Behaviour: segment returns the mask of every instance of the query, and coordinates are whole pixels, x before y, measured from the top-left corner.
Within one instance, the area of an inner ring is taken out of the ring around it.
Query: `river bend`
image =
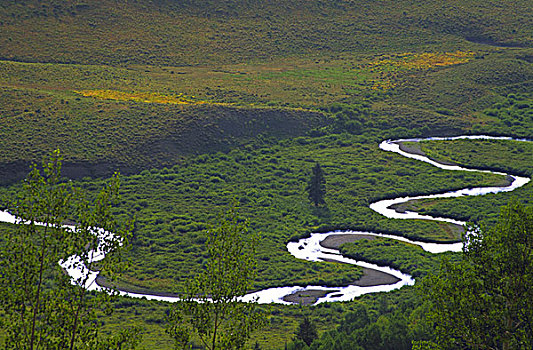
[[[325,291],[326,295],[317,299],[316,303],[328,302],[347,301],[364,294],[391,291],[406,285],[414,285],[414,279],[410,276],[392,268],[355,260],[342,256],[338,250],[323,247],[320,243],[329,236],[338,235],[356,235],[385,237],[418,245],[423,249],[432,253],[439,253],[449,251],[461,251],[463,243],[430,243],[413,240],[398,236],[376,232],[348,231],[336,231],[325,233],[312,233],[309,237],[301,239],[297,242],[288,242],[287,247],[288,251],[296,258],[315,262],[326,261],[335,261],[359,266],[380,271],[396,277],[397,282],[390,284],[367,286],[348,285],[341,287],[313,286],[295,286],[270,288],[251,293],[241,298],[242,302],[255,300],[260,303],[271,303],[290,304],[283,298],[294,293],[304,293],[311,290],[318,290]],[[431,198],[443,198],[484,195],[489,193],[508,192],[525,185],[531,180],[527,178],[493,171],[465,168],[454,165],[447,165],[439,163],[419,154],[410,153],[400,149],[400,142],[440,141],[444,140],[473,139],[531,141],[524,139],[513,139],[509,137],[495,137],[480,135],[467,136],[422,138],[383,141],[379,146],[382,150],[396,153],[408,158],[419,160],[445,170],[486,172],[508,176],[513,181],[509,186],[466,188],[461,190],[429,195],[396,198],[375,202],[370,205],[371,209],[389,218],[402,219],[418,219],[442,221],[463,226],[466,223],[450,218],[433,217],[408,211],[399,213],[390,207],[393,205],[413,200]],[[83,288],[100,291],[104,289],[95,282],[99,273],[82,268],[68,268],[70,262],[78,257],[72,256],[60,262],[74,281],[82,275],[90,275]],[[136,293],[121,291],[120,294],[126,296],[171,302],[179,301],[179,298],[175,297]],[[0,213],[0,221],[4,222],[15,223],[17,218],[5,211]],[[99,260],[105,257],[97,250],[93,252],[94,260]]]

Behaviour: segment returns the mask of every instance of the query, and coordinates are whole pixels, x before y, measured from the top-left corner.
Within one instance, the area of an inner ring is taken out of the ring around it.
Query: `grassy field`
[[[113,1],[7,0],[0,2],[0,205],[5,208],[31,164],[58,147],[65,157],[64,174],[89,191],[98,189],[108,175],[119,169],[122,173],[122,201],[115,209],[116,215],[136,218],[128,269],[121,279],[123,288],[176,292],[204,261],[205,228],[217,222],[217,217],[235,197],[240,202],[240,213],[263,238],[258,252],[259,272],[255,287],[303,284],[345,284],[360,277],[360,269],[339,264],[297,261],[285,249],[287,242],[313,232],[340,229],[371,230],[430,240],[459,240],[462,231],[453,225],[415,220],[387,220],[368,208],[369,203],[380,199],[503,183],[503,177],[462,172],[449,172],[378,149],[382,139],[472,133],[533,138],[533,69],[532,6],[530,1],[398,1],[385,0],[364,2],[312,0],[280,1]],[[357,307],[363,303],[382,334],[400,316],[414,329],[420,318],[417,297],[411,287],[387,294],[367,296],[352,302],[312,306],[271,306],[269,326],[254,336],[263,349],[281,349],[292,340],[299,322],[305,314],[314,319],[322,335],[345,323]],[[531,176],[532,145],[518,142],[459,141],[422,143],[420,149],[434,159]],[[112,318],[102,318],[107,332],[126,325],[142,326],[142,348],[172,348],[171,340],[164,332],[167,304],[121,298]],[[411,203],[407,207],[427,213],[478,222],[494,222],[500,207],[514,196],[531,205],[531,184],[511,193]],[[402,243],[377,240],[343,246],[345,253],[374,262],[385,262],[421,277],[438,266],[441,258]],[[307,198],[306,185],[315,161],[324,168],[327,184],[326,207],[314,208]]]
[[[493,107],[505,104],[512,92],[526,89],[533,76],[533,68],[513,52],[487,51],[489,52],[456,51],[419,54],[407,53],[339,58],[326,62],[312,62],[307,59],[284,60],[268,63],[223,66],[223,70],[210,67],[187,67],[176,71],[171,67],[121,67],[38,63],[0,62],[0,114],[0,145],[4,151],[0,157],[0,168],[3,183],[22,178],[30,162],[35,162],[54,149],[59,147],[65,156],[67,175],[77,177],[107,175],[118,169],[125,173],[134,173],[151,166],[170,166],[190,155],[217,150],[227,150],[252,140],[299,136],[322,126],[318,133],[340,132],[381,134],[385,138],[393,136],[446,135],[464,132],[482,132],[512,134],[520,136],[530,136],[527,116],[510,121],[508,117],[518,115],[516,111],[498,114]],[[514,108],[521,112],[528,112],[527,108]]]
[[[422,151],[434,159],[446,161],[474,168],[494,170],[522,176],[531,177],[533,173],[531,167],[531,159],[533,159],[533,146],[531,142],[511,141],[477,140],[456,140],[458,141],[435,142],[422,142]],[[532,203],[532,185],[529,183],[523,187],[511,192],[477,197],[467,197],[448,199],[418,201],[410,204],[409,208],[429,214],[439,213],[473,222],[479,222],[483,221],[490,224],[495,222],[499,214],[499,206],[493,203],[506,203],[512,198],[516,198],[528,205]]]
[[[106,0],[97,2],[49,0],[45,1],[29,0],[19,1],[10,0],[2,2],[0,9],[1,30],[0,55],[7,59],[34,62],[78,63],[91,64],[97,62],[114,65],[140,64],[174,66],[213,65],[272,59],[277,57],[318,56],[356,52],[389,53],[401,51],[420,51],[430,49],[462,49],[475,43],[489,43],[504,47],[531,47],[531,2],[524,0],[514,1],[503,6],[499,2],[474,0],[446,3],[434,0],[422,2],[381,0],[364,3],[345,1],[291,1],[283,0],[270,3],[254,0],[241,3],[232,0],[218,1],[138,1],[125,3]]]

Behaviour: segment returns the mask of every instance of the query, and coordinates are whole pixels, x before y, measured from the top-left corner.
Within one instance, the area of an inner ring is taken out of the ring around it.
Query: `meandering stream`
[[[385,237],[418,245],[423,249],[432,253],[439,253],[447,251],[461,251],[463,243],[428,243],[407,239],[403,237],[375,232],[347,231],[336,231],[325,233],[312,233],[309,238],[304,238],[296,242],[288,242],[287,247],[288,251],[296,258],[315,262],[332,260],[376,270],[395,276],[396,283],[372,286],[363,286],[351,285],[340,287],[310,286],[296,286],[271,288],[248,294],[240,299],[244,301],[256,300],[260,303],[274,303],[289,304],[283,298],[294,293],[304,293],[311,290],[318,290],[325,291],[325,296],[318,298],[317,303],[327,302],[346,301],[367,293],[392,291],[406,285],[414,285],[414,279],[410,276],[392,268],[358,261],[342,256],[338,250],[323,247],[320,243],[329,236],[340,235],[356,235]],[[407,152],[400,149],[400,142],[417,142],[429,140],[436,141],[445,140],[468,139],[514,140],[509,137],[495,137],[480,135],[443,138],[408,139],[383,141],[379,146],[382,150],[397,153],[405,157],[425,162],[445,170],[486,172],[508,176],[513,181],[509,186],[468,188],[456,191],[430,195],[397,198],[379,201],[371,204],[370,208],[389,218],[402,219],[418,219],[442,221],[463,226],[466,223],[450,218],[443,218],[421,215],[415,212],[398,212],[390,207],[393,205],[419,199],[485,195],[485,194],[512,191],[530,182],[529,178],[485,170],[469,169],[453,165],[447,165],[436,162],[422,155]],[[81,268],[68,268],[67,273],[74,278],[84,274],[91,275],[84,287],[90,290],[104,290],[95,282],[99,273]],[[164,296],[126,292],[120,294],[133,297],[172,302],[179,301],[177,297]],[[0,221],[14,223],[16,218],[7,212],[0,212]],[[93,255],[95,260],[99,260],[105,257],[96,250]],[[531,141],[520,138],[516,141]],[[60,262],[63,267],[68,266],[64,262]],[[67,260],[77,258],[70,256]]]

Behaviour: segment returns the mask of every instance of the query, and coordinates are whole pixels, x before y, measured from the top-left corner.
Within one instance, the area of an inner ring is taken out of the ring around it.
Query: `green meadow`
[[[446,171],[378,148],[385,139],[482,134],[533,139],[533,51],[531,2],[518,0],[507,3],[472,0],[459,2],[423,1],[255,1],[113,1],[6,0],[0,6],[0,207],[8,209],[30,166],[59,148],[64,158],[63,177],[94,194],[116,170],[121,173],[121,200],[112,208],[116,217],[134,220],[133,236],[125,256],[128,266],[119,279],[119,287],[129,291],[179,294],[206,262],[205,233],[235,199],[240,217],[249,221],[251,231],[259,233],[257,277],[252,289],[298,285],[342,286],[360,279],[363,269],[340,263],[299,261],[288,253],[286,244],[315,232],[354,230],[380,232],[428,241],[442,242],[459,241],[464,229],[455,225],[423,220],[387,219],[369,208],[370,204],[381,199],[438,193],[469,187],[506,185],[505,176],[474,172]],[[369,294],[349,302],[308,305],[262,305],[268,316],[268,325],[255,333],[248,344],[251,349],[257,341],[261,349],[328,349],[332,341],[358,343],[362,349],[386,349],[392,343],[396,349],[411,349],[411,340],[432,340],[436,336],[424,317],[426,303],[414,286],[387,293]],[[532,177],[533,144],[519,141],[458,140],[404,144],[438,161]],[[430,254],[415,246],[382,238],[345,244],[339,249],[348,257],[393,267],[414,276],[417,284],[428,274],[437,272],[443,259],[462,260],[461,253]],[[106,333],[128,326],[140,327],[142,349],[171,349],[174,345],[165,330],[169,303],[123,298],[116,299],[112,316],[98,315]],[[515,191],[491,195],[408,202],[400,208],[487,225],[495,223],[501,207],[514,198],[533,205],[531,183]],[[315,162],[320,163],[326,178],[325,206],[314,207],[308,199],[307,185]],[[294,334],[304,315],[315,321],[320,339],[310,347],[299,347]],[[0,242],[12,225],[0,224]]]

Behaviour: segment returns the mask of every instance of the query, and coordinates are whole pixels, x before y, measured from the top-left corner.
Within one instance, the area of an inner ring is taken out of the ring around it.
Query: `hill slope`
[[[524,0],[503,3],[494,0],[442,1],[375,0],[371,1],[283,0],[268,2],[258,0],[240,1],[197,1],[149,0],[125,1],[110,0],[94,1],[25,0],[21,1],[7,0],[0,5],[0,55],[3,59],[37,62],[128,64],[187,65],[229,63],[298,55],[329,55],[350,52],[392,52],[396,50],[418,50],[428,47],[466,46],[471,41],[506,46],[531,47],[532,6],[530,1]]]

